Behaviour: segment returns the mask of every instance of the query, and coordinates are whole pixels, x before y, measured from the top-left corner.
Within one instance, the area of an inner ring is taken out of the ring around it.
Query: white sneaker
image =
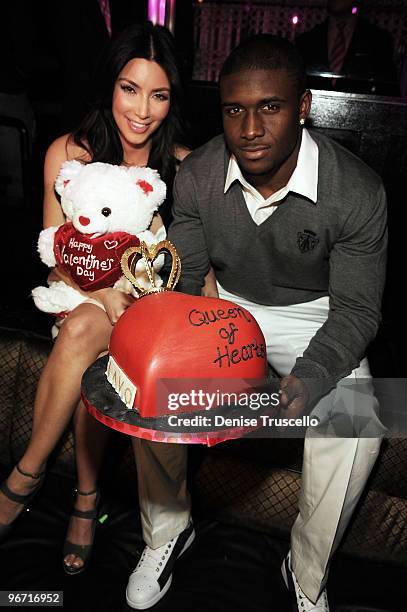
[[[141,557],[137,566],[130,576],[126,591],[126,596],[127,604],[134,609],[141,610],[147,609],[156,604],[165,594],[168,590],[171,584],[173,567],[177,559],[192,543],[195,537],[195,532],[191,522],[186,529],[177,536],[162,546],[154,550],[146,546],[143,551]]]
[[[299,612],[329,612],[329,608],[326,589],[323,590],[316,603],[312,603],[306,596],[302,590],[291,568],[291,564],[290,551],[284,560],[281,569],[284,581],[288,589],[296,602],[297,608]]]

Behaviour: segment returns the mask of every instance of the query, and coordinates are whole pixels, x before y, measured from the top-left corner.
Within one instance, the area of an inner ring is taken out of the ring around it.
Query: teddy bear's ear
[[[138,186],[145,197],[147,202],[153,210],[157,210],[160,204],[164,201],[166,194],[166,185],[161,179],[157,171],[150,168],[143,168],[133,167],[128,169],[129,174],[134,183]]]
[[[84,166],[79,162],[75,160],[65,161],[62,165],[59,173],[56,179],[55,184],[55,189],[59,195],[63,194],[64,190],[71,180],[77,176],[80,173]]]
[[[152,185],[146,181],[141,179],[140,179],[136,181],[136,183],[143,191],[146,195],[149,195],[149,193],[154,191],[154,189]]]

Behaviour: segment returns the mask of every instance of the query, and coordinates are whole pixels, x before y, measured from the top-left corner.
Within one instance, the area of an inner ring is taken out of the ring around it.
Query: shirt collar
[[[317,144],[312,138],[307,129],[303,128],[302,138],[296,166],[287,184],[287,190],[300,194],[316,204],[317,200],[318,174],[318,160],[319,154]],[[235,157],[232,154],[229,158],[227,173],[224,188],[224,193],[226,193],[234,181],[238,181],[246,187],[247,183],[242,174]]]

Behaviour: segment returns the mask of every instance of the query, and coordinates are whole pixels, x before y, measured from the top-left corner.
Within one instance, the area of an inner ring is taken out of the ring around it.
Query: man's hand
[[[309,394],[304,382],[295,376],[291,374],[281,379],[280,387],[281,392],[280,401],[280,406],[282,411],[287,418],[296,418],[308,413]]]
[[[111,288],[107,288],[92,292],[91,297],[98,300],[104,307],[112,326],[116,323],[125,310],[135,302],[135,298],[122,292],[122,291]]]
[[[205,283],[200,294],[205,297],[211,297],[218,298],[219,296],[216,280],[215,274],[212,266],[209,271],[205,277]]]

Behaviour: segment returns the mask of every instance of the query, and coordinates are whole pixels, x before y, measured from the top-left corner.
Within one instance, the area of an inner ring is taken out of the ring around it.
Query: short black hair
[[[229,55],[224,63],[219,76],[219,81],[224,77],[233,74],[249,70],[273,70],[286,69],[293,80],[299,97],[303,94],[306,89],[306,74],[304,61],[295,46],[288,40],[272,34],[264,33],[254,35],[242,41]]]

